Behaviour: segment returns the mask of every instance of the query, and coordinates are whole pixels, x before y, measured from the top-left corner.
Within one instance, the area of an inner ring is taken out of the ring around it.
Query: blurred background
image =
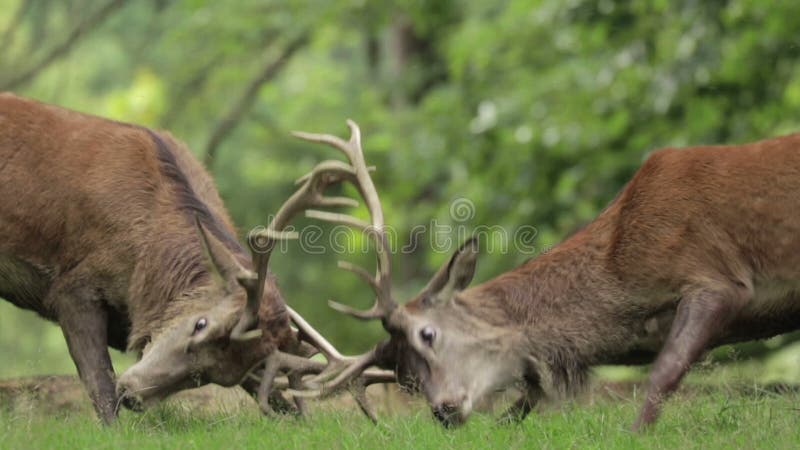
[[[469,232],[480,227],[499,227],[511,235],[522,226],[532,227],[525,252],[509,245],[486,246],[475,282],[484,281],[558,243],[563,236],[591,219],[608,203],[652,150],[667,146],[744,142],[800,130],[800,2],[749,0],[610,0],[470,1],[450,0],[340,1],[0,0],[0,88],[72,109],[171,131],[205,161],[243,238],[251,227],[262,225],[292,191],[293,181],[324,157],[338,156],[334,151],[296,141],[288,132],[297,129],[346,135],[345,118],[361,124],[368,163],[378,166],[374,176],[388,222],[396,231],[398,247],[419,242],[394,256],[397,297],[406,299],[419,289],[452,249],[430,245],[431,222]],[[312,254],[294,245],[271,261],[287,301],[346,351],[362,351],[384,337],[380,323],[364,324],[330,311],[324,303],[330,298],[358,306],[372,301],[365,287],[352,275],[335,269],[336,258],[371,264],[371,254]],[[75,372],[58,327],[0,301],[0,377]],[[750,355],[769,361],[769,377],[795,377],[799,367],[791,336],[716,352],[720,361]],[[131,360],[115,355],[118,371]],[[468,206],[467,214],[459,214],[455,204]],[[464,236],[453,233],[454,244]]]

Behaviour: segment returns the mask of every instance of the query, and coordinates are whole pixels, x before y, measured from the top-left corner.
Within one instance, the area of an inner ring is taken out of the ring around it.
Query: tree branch
[[[176,89],[177,93],[169,101],[169,105],[167,111],[159,118],[159,127],[163,129],[169,129],[173,127],[174,122],[185,109],[190,100],[196,97],[198,92],[202,90],[205,84],[210,76],[223,59],[221,55],[216,55],[202,66],[194,70],[191,78],[181,86]]]
[[[204,161],[207,167],[211,167],[215,158],[219,146],[222,142],[238,124],[242,117],[252,106],[256,99],[259,89],[266,83],[275,77],[297,51],[306,45],[309,39],[309,33],[304,33],[291,41],[274,60],[270,60],[249,83],[228,111],[216,124],[206,145]]]
[[[0,53],[4,53],[13,42],[17,29],[35,0],[22,0],[17,9],[11,21],[0,39]]]
[[[84,21],[80,23],[69,33],[64,41],[55,47],[40,61],[18,74],[13,76],[7,81],[0,85],[0,90],[12,90],[30,81],[41,71],[60,58],[68,54],[72,49],[76,43],[104,21],[116,10],[125,4],[126,0],[112,0],[91,15]]]

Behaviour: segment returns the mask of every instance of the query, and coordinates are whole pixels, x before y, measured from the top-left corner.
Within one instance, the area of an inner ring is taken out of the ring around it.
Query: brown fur
[[[199,242],[194,216],[248,268],[251,260],[237,240],[235,230],[210,177],[185,146],[168,134],[75,112],[5,93],[0,98],[0,295],[15,304],[60,323],[82,377],[102,417],[108,421],[117,413],[106,345],[141,353],[149,339],[180,319],[215,306],[221,299],[207,294],[212,282]],[[284,304],[273,280],[267,287],[260,314],[271,319],[263,337],[265,347],[275,347],[290,334]],[[243,290],[232,301],[240,306],[245,302]],[[263,355],[266,348],[251,353]]]
[[[720,344],[768,337],[800,328],[800,133],[744,145],[712,146],[660,150],[652,154],[613,202],[592,222],[550,251],[521,266],[473,288],[455,293],[449,302],[426,307],[426,291],[403,308],[419,324],[435,324],[442,335],[461,333],[479,337],[498,329],[510,331],[508,339],[525,342],[508,347],[519,353],[519,360],[507,362],[510,371],[525,366],[514,378],[536,381],[529,389],[552,395],[574,392],[585,379],[589,366],[597,364],[640,364],[659,355],[651,375],[651,389],[636,427],[656,420],[661,400],[674,389],[690,364],[705,350]],[[457,409],[461,390],[427,386],[435,412]],[[418,351],[416,356],[402,355],[397,359],[413,366],[405,372],[425,372]],[[393,344],[407,353],[415,328],[408,328],[392,337],[408,341]],[[524,415],[538,395],[531,395],[515,411]],[[459,368],[463,361],[441,361],[442,367]],[[426,383],[436,386],[440,381],[431,375]],[[483,323],[485,330],[470,324],[469,319]],[[475,358],[494,358],[497,353],[487,353]],[[437,365],[426,358],[425,368]],[[477,346],[471,352],[478,355],[481,347]],[[484,366],[499,363],[484,361]]]

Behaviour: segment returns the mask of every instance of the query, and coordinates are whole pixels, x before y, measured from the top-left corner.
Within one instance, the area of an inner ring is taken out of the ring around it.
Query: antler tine
[[[351,152],[351,147],[349,142],[347,142],[336,136],[328,134],[318,134],[298,131],[294,131],[290,133],[295,137],[311,142],[325,144],[343,152],[349,159]]]
[[[326,339],[316,330],[298,313],[291,308],[287,306],[290,317],[297,327],[312,344],[323,353],[328,360],[345,360],[346,358]]]
[[[350,226],[365,233],[369,232],[372,226],[371,224],[364,221],[353,216],[344,214],[332,213],[324,211],[314,210],[307,210],[305,213],[307,217]]]
[[[364,320],[381,318],[385,314],[377,301],[371,309],[365,311],[359,310],[337,302],[329,300],[328,305],[335,310],[358,318]],[[371,287],[376,295],[381,295],[381,287],[375,278],[367,272],[364,268],[345,261],[338,261],[338,267],[354,273]]]
[[[331,363],[335,364],[346,365],[347,369],[336,376],[337,380],[344,375],[348,377],[348,382],[353,378],[353,374],[357,375],[372,364],[376,358],[376,351],[374,350],[356,357],[346,356],[342,355],[332,344],[313,328],[304,318],[291,308],[287,306],[291,319],[303,334],[305,338],[324,354],[329,363],[325,370],[319,371],[316,377],[312,378],[309,382],[317,382],[329,375]],[[382,370],[375,370],[371,371],[365,371],[360,380],[368,385],[380,382],[391,382],[395,381],[394,372]],[[357,365],[357,369],[352,367]]]
[[[293,131],[292,135],[301,139],[312,142],[325,144],[343,152],[351,162],[355,153],[360,152],[361,144],[361,136],[360,129],[356,123],[349,118],[346,121],[351,134],[350,140],[346,142],[340,138],[336,136],[328,134],[320,134],[297,131]]]
[[[384,316],[385,312],[384,311],[377,302],[368,310],[360,310],[338,302],[329,299],[328,305],[333,309],[342,313],[347,314],[356,318],[363,320],[379,319]]]
[[[332,396],[345,389],[355,387],[367,387],[373,384],[397,382],[397,378],[395,372],[391,370],[368,368],[375,364],[375,355],[366,354],[354,360],[339,373],[335,373],[327,370],[303,382],[304,386],[311,387],[301,390],[291,387],[287,392],[296,397],[324,399]]]
[[[380,287],[373,276],[368,273],[364,268],[348,262],[341,260],[337,262],[337,266],[341,269],[349,271],[354,273],[358,276],[369,285],[373,290],[376,295],[380,294]]]

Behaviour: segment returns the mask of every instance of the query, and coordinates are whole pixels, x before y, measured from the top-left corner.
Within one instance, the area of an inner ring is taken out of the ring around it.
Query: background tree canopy
[[[395,228],[399,246],[419,241],[412,251],[397,252],[394,259],[398,297],[407,297],[420,288],[453,247],[431,245],[432,225],[453,227],[452,242],[481,226],[513,232],[529,225],[535,238],[526,251],[500,245],[489,246],[479,263],[477,281],[485,280],[557,243],[568,232],[593,218],[610,201],[652,149],[668,146],[743,142],[800,130],[800,2],[747,0],[599,0],[513,0],[486,2],[456,0],[334,1],[241,1],[0,0],[0,88],[77,110],[172,131],[206,161],[244,238],[248,229],[265,222],[292,190],[294,181],[319,160],[336,153],[292,139],[290,129],[345,134],[346,117],[361,123],[368,162],[378,167],[373,176],[382,198],[387,222]],[[363,350],[384,336],[379,324],[362,324],[329,311],[324,302],[329,298],[360,306],[372,300],[359,280],[335,268],[336,258],[371,264],[372,254],[314,254],[293,244],[271,263],[289,303],[347,351]],[[0,349],[7,358],[0,375],[74,371],[58,329],[3,302],[0,308]],[[458,204],[470,207],[467,215],[457,215]],[[495,233],[488,233],[490,243],[503,239]]]

